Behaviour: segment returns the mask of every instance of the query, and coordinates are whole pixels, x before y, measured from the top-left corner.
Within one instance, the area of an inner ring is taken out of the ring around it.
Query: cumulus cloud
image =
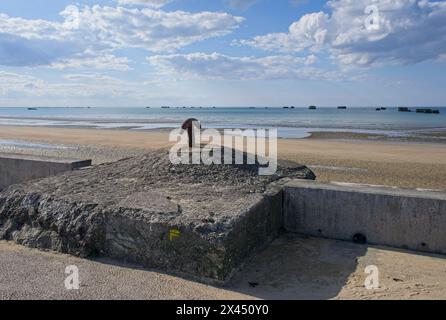
[[[157,55],[148,58],[149,63],[156,68],[160,74],[169,75],[185,76],[201,78],[238,80],[261,79],[269,80],[274,79],[318,79],[333,80],[340,79],[341,75],[337,72],[327,71],[317,69],[310,66],[316,61],[316,57],[313,55],[306,57],[297,57],[288,55],[282,56],[252,57],[236,57],[224,55],[217,53],[208,54],[204,53]]]
[[[290,52],[300,52],[307,49],[314,51],[316,51],[324,45],[327,39],[329,15],[322,12],[306,14],[299,20],[290,26],[288,33],[272,33],[262,36],[258,36],[251,40],[242,40],[238,42],[243,45],[248,45],[260,49],[268,51]]]
[[[196,42],[229,34],[243,22],[243,18],[220,12],[204,12],[192,13],[181,11],[167,12],[150,8],[136,8],[110,7],[95,5],[91,7],[86,6],[81,9],[71,6],[62,12],[64,22],[58,22],[43,20],[33,20],[11,17],[0,13],[0,64],[7,65],[46,65],[61,59],[67,60],[85,52],[99,52],[124,48],[139,48],[155,52],[172,52]],[[17,51],[21,53],[20,57],[15,56]]]
[[[173,1],[171,0],[117,0],[118,4],[123,5],[130,5],[130,6],[134,5],[138,5],[150,7],[155,8],[160,8],[166,5],[168,3]]]
[[[424,0],[332,0],[327,4],[332,14],[321,12],[311,13],[305,15],[291,25],[287,33],[273,33],[256,37],[251,40],[242,40],[237,43],[268,51],[289,53],[306,51],[319,52],[326,50],[343,66],[368,66],[387,63],[412,64],[428,60],[436,60],[446,53],[446,1],[436,2]],[[379,11],[379,15],[374,20],[376,28],[366,26],[370,12],[366,12],[366,8],[373,4]]]

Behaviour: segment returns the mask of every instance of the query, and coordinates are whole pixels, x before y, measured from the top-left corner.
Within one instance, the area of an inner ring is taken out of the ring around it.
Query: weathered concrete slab
[[[225,282],[236,268],[240,266],[251,253],[265,246],[278,236],[283,224],[282,205],[282,184],[290,178],[315,178],[313,173],[305,167],[297,165],[280,166],[277,174],[273,176],[258,176],[258,165],[174,165],[170,163],[167,151],[156,151],[141,157],[123,160],[20,185],[14,185],[0,193],[0,239],[13,240],[17,243],[33,247],[55,250],[84,257],[93,256],[106,256],[193,277],[203,281]]]
[[[91,160],[85,160],[49,157],[6,153],[0,153],[0,190],[10,185],[36,179],[55,175],[63,172],[70,171],[84,167],[91,166]]]
[[[335,239],[352,241],[354,234],[361,234],[365,236],[368,243],[402,248],[425,252],[446,254],[446,194],[434,192],[396,189],[355,185],[344,185],[326,184],[304,181],[292,181],[285,186],[284,193],[284,225],[286,230],[304,234]]]

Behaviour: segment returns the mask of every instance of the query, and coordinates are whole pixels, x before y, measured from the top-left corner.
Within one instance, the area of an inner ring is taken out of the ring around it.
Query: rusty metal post
[[[181,128],[184,130],[187,130],[189,142],[189,148],[193,149],[194,140],[193,142],[194,136],[193,138],[194,133],[193,130],[193,126],[194,122],[199,122],[198,120],[194,118],[191,118],[184,121]],[[201,130],[201,123],[199,127]]]

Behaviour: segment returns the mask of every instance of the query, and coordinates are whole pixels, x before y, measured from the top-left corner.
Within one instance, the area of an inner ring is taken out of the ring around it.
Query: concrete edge
[[[344,184],[336,183],[321,183],[316,181],[296,179],[293,179],[285,184],[285,188],[297,187],[302,188],[326,190],[336,190],[344,192],[378,194],[392,196],[400,196],[412,198],[446,200],[446,192],[438,191],[410,189],[394,187],[381,186],[377,186],[362,184],[348,183]]]
[[[4,159],[21,160],[36,162],[56,163],[67,164],[72,164],[81,166],[89,163],[91,166],[91,160],[87,160],[75,158],[53,157],[23,154],[7,153],[0,153],[0,159]]]

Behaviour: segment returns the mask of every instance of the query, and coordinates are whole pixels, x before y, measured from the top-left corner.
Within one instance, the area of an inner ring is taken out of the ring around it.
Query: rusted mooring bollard
[[[198,129],[201,129],[201,125],[197,119],[193,118],[186,119],[183,123],[181,128],[184,130],[187,130],[188,135],[189,147],[190,148],[192,148],[194,144],[194,131],[193,133],[194,127],[194,123],[197,124],[198,124]]]

